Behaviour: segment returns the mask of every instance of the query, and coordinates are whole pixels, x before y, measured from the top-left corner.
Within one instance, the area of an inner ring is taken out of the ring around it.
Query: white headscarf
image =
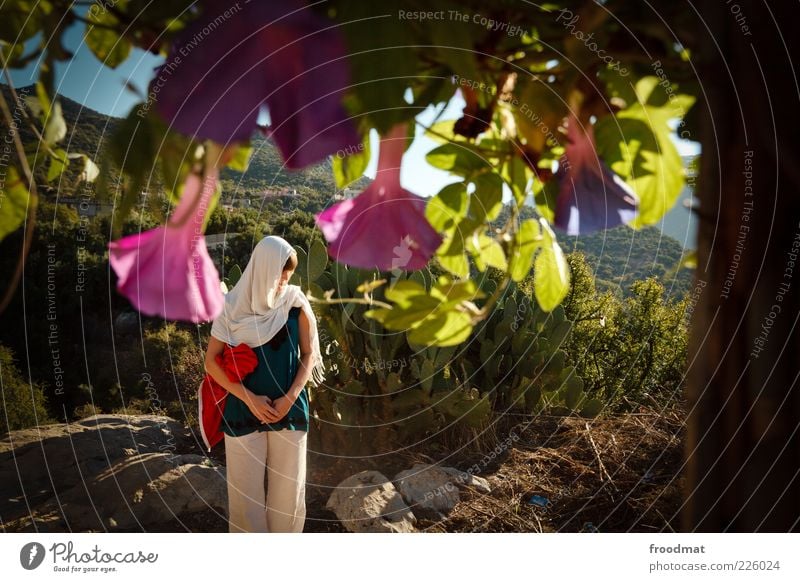
[[[254,349],[272,339],[285,324],[291,307],[301,307],[306,314],[310,327],[312,382],[315,386],[321,384],[324,379],[324,364],[322,360],[316,318],[308,299],[299,286],[287,284],[281,293],[276,296],[276,287],[288,257],[297,252],[286,240],[277,236],[267,236],[257,244],[241,277],[234,287],[227,293],[222,313],[214,320],[211,330],[212,336],[233,346],[244,343]]]

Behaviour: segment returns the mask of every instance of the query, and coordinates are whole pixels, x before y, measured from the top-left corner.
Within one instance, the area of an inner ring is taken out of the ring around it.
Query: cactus
[[[583,383],[561,347],[572,328],[561,306],[546,314],[512,282],[505,291],[491,315],[477,326],[470,341],[462,345],[440,348],[413,344],[408,334],[386,331],[377,320],[362,316],[369,306],[351,303],[314,305],[327,343],[322,349],[337,356],[331,365],[330,388],[318,388],[312,400],[313,414],[325,422],[321,426],[334,432],[339,452],[366,454],[389,450],[399,443],[415,442],[427,434],[443,428],[482,428],[494,415],[513,408],[531,413],[547,410],[578,411],[585,416],[594,416],[602,410],[601,402],[585,397]],[[358,296],[366,290],[361,285],[387,276],[379,272],[356,269],[328,260],[323,244],[314,243],[307,254],[298,248],[298,266],[293,281],[319,298],[332,289],[338,297]],[[409,279],[429,289],[435,280],[426,270],[399,274],[396,279]],[[490,295],[498,284],[486,276],[478,283],[482,291]],[[384,299],[385,286],[370,291],[379,301]]]

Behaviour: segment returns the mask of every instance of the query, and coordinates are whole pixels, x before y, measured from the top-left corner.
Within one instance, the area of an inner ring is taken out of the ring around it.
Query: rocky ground
[[[636,412],[593,420],[569,417],[509,417],[475,442],[471,450],[447,451],[443,445],[369,460],[335,459],[309,451],[308,463],[306,532],[386,531],[469,532],[628,532],[678,531],[683,422],[680,412],[641,409]],[[11,433],[0,440],[0,524],[5,532],[40,531],[72,531],[227,532],[224,446],[218,445],[209,455],[202,450],[197,434],[171,417],[99,415],[70,424],[49,425]],[[396,508],[391,516],[375,514],[377,506]]]

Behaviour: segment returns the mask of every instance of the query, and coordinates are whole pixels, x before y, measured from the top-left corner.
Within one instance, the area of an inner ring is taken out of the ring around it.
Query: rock
[[[352,532],[410,532],[415,531],[416,518],[394,486],[384,475],[377,471],[362,471],[342,481],[336,488],[325,506],[334,512],[345,527]]]
[[[59,497],[60,513],[72,529],[82,531],[147,530],[183,515],[211,508],[227,512],[227,493],[224,468],[199,455],[174,455],[166,453],[147,453],[120,461],[83,484],[77,485]],[[53,499],[39,509],[45,515],[59,513],[59,504]]]
[[[149,524],[209,506],[225,508],[224,473],[221,467],[210,465],[204,456],[177,455],[178,450],[186,450],[196,441],[187,427],[172,418],[154,415],[96,415],[73,423],[44,425],[35,428],[13,431],[0,440],[0,515],[6,525],[22,519],[32,527],[31,516],[36,519],[37,531],[78,531],[83,527],[105,531],[113,519],[121,529],[142,520]],[[59,503],[69,508],[59,512]]]
[[[475,488],[482,493],[491,493],[491,488],[487,479],[474,475],[470,473],[464,472],[452,467],[442,467],[443,470],[452,476],[456,478],[455,483],[460,486],[470,486]]]
[[[423,518],[441,519],[446,514],[450,512],[460,499],[458,488],[452,475],[438,466],[427,464],[417,463],[410,469],[398,473],[393,480],[396,487],[407,503],[418,517]]]

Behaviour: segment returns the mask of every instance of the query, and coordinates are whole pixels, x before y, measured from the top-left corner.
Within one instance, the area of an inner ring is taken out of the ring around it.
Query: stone
[[[42,513],[59,512],[69,524],[71,529],[81,531],[148,530],[158,525],[191,513],[212,508],[222,512],[227,511],[227,492],[224,468],[218,465],[210,467],[204,463],[206,457],[191,454],[177,455],[166,453],[145,453],[118,462],[82,484],[77,485],[60,496],[58,502],[51,500],[39,508]]]
[[[189,428],[169,417],[154,415],[129,416],[108,414],[94,416],[71,423],[44,425],[35,428],[13,431],[0,440],[0,513],[6,526],[15,527],[14,531],[98,531],[155,528],[159,523],[211,507],[227,512],[227,495],[224,468],[203,455],[177,454],[197,444]]]
[[[415,532],[416,518],[390,480],[378,471],[368,470],[352,475],[339,484],[329,498],[326,507],[334,512],[345,528],[352,532]]]
[[[450,512],[460,499],[458,488],[454,481],[453,476],[442,468],[434,465],[418,463],[411,468],[398,473],[393,480],[396,487],[407,503],[418,517],[425,518],[440,519]]]
[[[491,489],[488,480],[482,477],[471,474],[452,467],[442,467],[443,470],[452,476],[456,478],[456,484],[463,487],[465,486],[469,486],[473,487],[482,493],[490,493]]]

